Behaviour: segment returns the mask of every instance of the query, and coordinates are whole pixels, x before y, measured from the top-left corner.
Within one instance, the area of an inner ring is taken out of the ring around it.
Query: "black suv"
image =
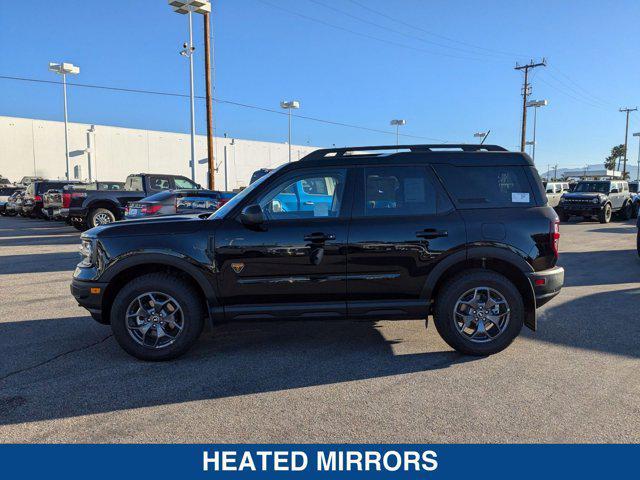
[[[165,360],[182,354],[194,344],[207,321],[213,324],[228,320],[425,319],[432,314],[439,334],[456,350],[471,355],[488,355],[506,348],[525,326],[536,329],[536,309],[558,294],[564,282],[564,270],[558,266],[559,221],[555,211],[549,206],[538,174],[529,156],[488,145],[420,145],[412,146],[339,148],[315,151],[299,161],[283,165],[254,182],[213,214],[181,215],[120,222],[91,229],[81,236],[81,261],[75,271],[71,289],[76,299],[99,323],[110,324],[117,340],[128,353],[145,360]]]
[[[560,199],[557,209],[560,219],[564,222],[568,221],[571,216],[579,216],[589,219],[594,216],[601,223],[609,223],[613,215],[617,214],[624,220],[629,220],[633,213],[633,204],[627,181],[618,181],[600,180],[598,181],[580,181],[572,192],[564,193]]]

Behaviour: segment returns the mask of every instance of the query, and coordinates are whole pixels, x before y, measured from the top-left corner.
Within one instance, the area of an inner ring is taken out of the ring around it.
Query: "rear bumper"
[[[72,281],[70,288],[72,294],[80,306],[81,306],[88,310],[93,318],[100,323],[108,323],[108,318],[106,321],[102,317],[102,301],[105,290],[108,284],[106,283],[81,281],[74,278]]]
[[[529,279],[534,290],[536,301],[536,308],[537,308],[545,304],[560,293],[564,283],[564,268],[557,266],[551,269],[535,272],[529,274]]]

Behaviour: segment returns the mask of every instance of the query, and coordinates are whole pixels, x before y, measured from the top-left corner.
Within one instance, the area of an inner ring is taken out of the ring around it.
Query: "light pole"
[[[183,44],[183,49],[180,54],[189,58],[190,84],[190,102],[191,158],[191,179],[195,182],[196,176],[195,171],[196,167],[195,148],[195,107],[193,58],[195,50],[193,43],[193,28],[192,13],[198,13],[205,14],[211,12],[211,6],[209,0],[168,0],[169,5],[173,7],[174,12],[188,16],[189,34],[189,42]]]
[[[491,130],[486,131],[488,132],[478,132],[474,133],[474,137],[477,138],[482,138],[481,142],[479,143],[482,145],[490,133]]]
[[[532,154],[532,158],[535,164],[536,139],[536,134],[537,114],[537,110],[539,107],[543,107],[548,105],[548,100],[534,100],[527,102],[526,107],[534,107],[534,122],[533,133]]]
[[[406,125],[406,120],[402,119],[393,119],[389,124],[396,127],[396,146],[400,145],[399,144],[399,127],[402,126]]]
[[[640,181],[640,132],[637,132],[632,134],[634,137],[638,137],[639,141],[639,148],[637,162],[637,176],[636,181]]]
[[[67,99],[66,76],[68,74],[79,74],[80,68],[70,63],[57,63],[49,62],[49,70],[61,75],[63,80],[63,92],[64,114],[64,127],[65,149],[66,171],[66,180],[70,180],[69,159],[68,136],[68,122]]]
[[[292,127],[291,109],[300,109],[300,102],[295,100],[289,101],[281,101],[280,104],[281,108],[288,110],[288,158],[289,164],[291,161],[291,149]]]

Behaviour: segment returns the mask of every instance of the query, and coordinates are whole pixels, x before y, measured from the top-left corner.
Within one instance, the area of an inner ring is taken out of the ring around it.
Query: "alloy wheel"
[[[458,298],[453,311],[455,324],[459,333],[468,340],[478,343],[485,343],[494,340],[506,330],[510,317],[510,307],[504,296],[498,291],[490,287],[480,286],[467,291]]]
[[[159,292],[146,292],[136,297],[129,305],[126,311],[126,325],[129,335],[139,344],[145,347],[156,349],[165,348],[174,343],[184,328],[184,314],[180,305],[172,296]]]

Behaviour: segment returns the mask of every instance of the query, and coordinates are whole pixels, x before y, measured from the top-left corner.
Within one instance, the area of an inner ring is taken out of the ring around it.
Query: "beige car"
[[[547,198],[549,206],[556,208],[558,205],[563,194],[570,191],[569,184],[568,182],[548,182],[545,187],[545,191]]]

